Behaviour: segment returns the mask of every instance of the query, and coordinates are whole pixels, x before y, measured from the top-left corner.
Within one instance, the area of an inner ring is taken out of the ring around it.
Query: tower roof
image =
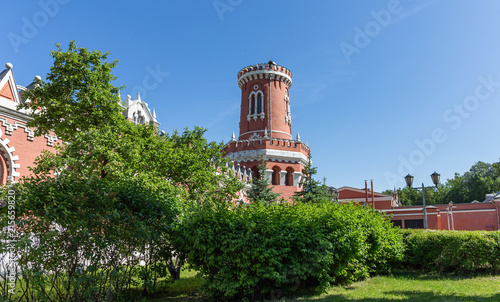
[[[240,88],[244,85],[243,84],[255,79],[260,78],[269,78],[278,80],[283,82],[290,87],[292,83],[292,75],[291,71],[287,68],[283,66],[277,64],[271,60],[267,63],[261,63],[248,66],[241,69],[238,73],[238,84]]]

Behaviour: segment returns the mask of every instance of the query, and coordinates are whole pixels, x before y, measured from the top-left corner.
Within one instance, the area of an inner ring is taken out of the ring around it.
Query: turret
[[[241,69],[238,73],[238,84],[242,91],[241,98],[240,132],[239,140],[257,136],[264,137],[267,129],[268,138],[292,139],[291,130],[292,123],[290,105],[289,90],[292,84],[292,74],[290,70],[271,61],[264,63],[249,66]]]

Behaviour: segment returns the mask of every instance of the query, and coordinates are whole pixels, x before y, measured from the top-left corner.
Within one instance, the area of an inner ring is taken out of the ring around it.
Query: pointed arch
[[[252,119],[256,120],[258,118],[264,119],[264,93],[260,90],[257,91],[253,91],[249,94],[249,98],[248,105],[249,106],[247,120],[249,121]]]

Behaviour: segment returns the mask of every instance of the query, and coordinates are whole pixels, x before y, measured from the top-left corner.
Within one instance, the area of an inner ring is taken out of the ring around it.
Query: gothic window
[[[279,167],[273,167],[272,178],[272,185],[280,185],[280,171]]]
[[[285,122],[289,124],[290,126],[292,125],[291,114],[290,105],[290,101],[288,95],[286,95],[284,100],[285,106],[285,111],[286,115],[285,116]]]
[[[259,166],[255,166],[251,168],[251,169],[253,173],[253,179],[260,179],[260,173],[258,167]]]
[[[257,112],[258,114],[262,113],[263,104],[262,103],[262,95],[263,94],[259,93],[257,99]]]
[[[288,186],[292,186],[293,184],[293,174],[294,170],[290,167],[289,166],[286,170],[285,185]]]
[[[249,96],[249,113],[247,117],[248,121],[255,120],[257,120],[257,118],[264,119],[264,96],[263,92],[259,90],[260,91],[252,91]]]
[[[249,114],[254,115],[255,113],[255,95],[252,95],[251,98],[251,105],[250,103],[251,113]]]

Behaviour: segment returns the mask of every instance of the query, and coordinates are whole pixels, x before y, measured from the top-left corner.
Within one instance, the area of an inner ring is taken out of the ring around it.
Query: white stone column
[[[287,171],[280,171],[280,185],[285,185],[286,178],[287,174]]]
[[[270,182],[272,182],[272,177],[273,171],[272,169],[268,169],[266,170],[265,171],[265,175],[266,179]]]
[[[301,172],[293,172],[293,186],[297,187],[299,186],[301,179],[302,181],[303,173]]]

